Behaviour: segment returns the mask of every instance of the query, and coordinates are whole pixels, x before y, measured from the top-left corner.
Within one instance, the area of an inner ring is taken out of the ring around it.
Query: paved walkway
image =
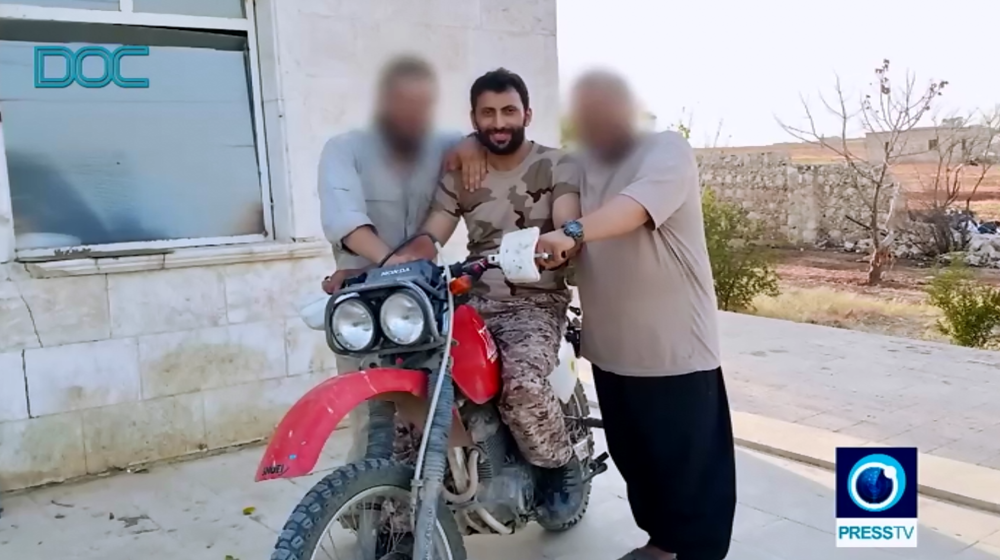
[[[0,521],[0,558],[21,559],[72,560],[265,560],[287,515],[304,493],[324,472],[291,481],[251,482],[261,448],[251,449],[186,463],[155,467],[142,474],[124,474],[85,483],[59,486],[4,498],[6,511]],[[746,452],[739,452],[739,505],[730,560],[824,560],[841,558],[863,560],[921,559],[996,560],[1000,557],[1000,518],[922,499],[920,507],[921,525],[918,549],[838,549],[834,547],[832,473]],[[642,541],[642,534],[633,525],[625,498],[625,486],[613,469],[597,479],[591,511],[581,526],[562,536],[545,535],[535,526],[510,537],[481,537],[468,540],[472,560],[544,559],[557,560],[614,560]],[[343,434],[330,443],[322,467],[331,469],[347,449]],[[252,506],[256,511],[244,517],[242,509]]]
[[[721,314],[724,366],[733,409],[838,432],[891,445],[917,446],[921,452],[1000,470],[1000,353],[940,344],[880,336],[853,331],[727,313]]]
[[[950,345],[932,343],[730,313],[719,314],[724,360],[732,408],[893,445],[916,446],[923,452],[1000,470],[1000,352],[972,350]],[[459,241],[466,238],[461,227],[444,250],[449,259],[460,260],[466,253]]]

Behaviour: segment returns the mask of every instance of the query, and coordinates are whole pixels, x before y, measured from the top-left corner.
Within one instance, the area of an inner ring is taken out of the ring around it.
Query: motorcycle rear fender
[[[395,402],[400,419],[422,427],[428,410],[427,393],[428,375],[422,371],[391,368],[377,368],[332,377],[313,388],[295,403],[279,423],[270,441],[257,470],[256,481],[303,476],[310,473],[317,463],[323,448],[332,433],[352,409],[369,400],[385,400]],[[472,442],[458,417],[456,409],[451,434],[452,445],[464,446]]]

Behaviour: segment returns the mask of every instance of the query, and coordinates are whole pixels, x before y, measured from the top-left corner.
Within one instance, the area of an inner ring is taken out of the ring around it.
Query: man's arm
[[[354,145],[358,137],[353,134],[344,134],[329,140],[323,149],[319,166],[319,193],[322,224],[326,238],[336,247],[346,249],[373,262],[378,262],[391,250],[378,236],[368,215],[363,189],[355,158]]]
[[[687,141],[677,133],[668,132],[659,134],[645,155],[645,159],[637,173],[635,181],[596,211],[583,217],[579,221],[583,230],[583,243],[612,238],[627,234],[645,225],[654,229],[660,227],[688,198],[693,190],[698,190],[697,165],[694,153]],[[540,237],[538,250],[552,255],[552,259],[539,263],[546,268],[558,267],[577,247],[574,241],[559,229]]]
[[[647,224],[652,230],[660,227],[689,197],[692,189],[698,189],[697,164],[693,150],[686,140],[677,133],[660,133],[654,144],[647,153],[634,181],[617,196],[596,211],[579,220],[583,228],[585,242],[596,241],[621,236]]]
[[[553,184],[553,194],[552,213],[554,227],[559,229],[567,222],[581,218],[580,194],[585,180],[582,166],[573,158],[569,155],[565,155],[554,165],[552,178]]]
[[[458,182],[460,175],[456,172],[445,174],[440,182],[427,217],[420,232],[428,233],[443,247],[454,233],[462,214],[458,198]],[[437,254],[436,248],[431,240],[424,236],[413,241],[401,252],[406,256],[415,258],[434,259]]]

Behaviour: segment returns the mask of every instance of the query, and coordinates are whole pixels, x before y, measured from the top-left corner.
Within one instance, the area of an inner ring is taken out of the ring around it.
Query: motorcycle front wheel
[[[411,560],[413,542],[410,532],[411,483],[414,472],[411,466],[384,459],[367,459],[334,470],[315,485],[298,504],[285,524],[270,560]],[[433,560],[468,560],[462,536],[450,509],[443,502],[439,505],[437,526],[434,532]]]

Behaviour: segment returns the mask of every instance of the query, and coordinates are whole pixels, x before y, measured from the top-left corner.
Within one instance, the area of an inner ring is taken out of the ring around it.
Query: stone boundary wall
[[[866,230],[849,220],[848,216],[863,222],[867,220],[869,195],[859,192],[846,165],[841,163],[819,164],[800,164],[779,153],[733,154],[704,153],[698,155],[702,187],[713,189],[722,199],[737,203],[768,225],[770,241],[783,244],[800,245],[831,245],[839,247],[871,237]],[[888,210],[888,196],[880,206]]]

